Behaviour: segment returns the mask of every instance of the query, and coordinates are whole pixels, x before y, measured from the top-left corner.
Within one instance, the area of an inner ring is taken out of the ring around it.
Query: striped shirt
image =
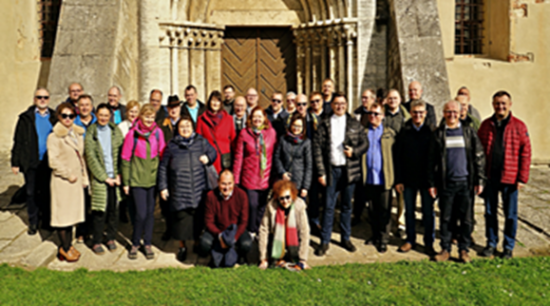
[[[445,145],[446,149],[446,159],[447,171],[446,175],[448,180],[455,181],[462,181],[467,180],[468,175],[467,158],[466,153],[465,142],[461,125],[456,128],[452,129],[446,126],[446,141]]]

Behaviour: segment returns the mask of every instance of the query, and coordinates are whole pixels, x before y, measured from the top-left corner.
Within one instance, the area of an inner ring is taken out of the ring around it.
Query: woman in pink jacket
[[[275,150],[277,140],[276,131],[272,128],[265,112],[261,107],[257,106],[251,111],[247,124],[247,127],[240,132],[235,149],[234,169],[235,183],[240,185],[247,193],[249,200],[249,216],[248,231],[251,233],[257,233],[261,221],[266,208],[272,164],[272,157]]]

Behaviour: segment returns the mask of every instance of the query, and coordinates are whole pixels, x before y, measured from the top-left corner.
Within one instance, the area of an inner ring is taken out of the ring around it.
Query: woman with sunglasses
[[[151,104],[146,104],[141,108],[139,116],[135,123],[126,136],[123,144],[121,156],[122,162],[122,183],[124,192],[127,196],[131,193],[134,201],[135,209],[135,214],[134,227],[132,237],[132,246],[128,255],[129,259],[137,259],[142,233],[144,242],[144,252],[147,259],[154,259],[154,254],[152,247],[152,237],[154,220],[155,194],[157,179],[157,172],[160,159],[165,147],[163,132],[155,123],[156,112],[154,108]]]
[[[224,169],[231,169],[232,165],[232,160],[231,151],[233,143],[236,137],[235,127],[233,121],[233,117],[227,113],[223,107],[223,99],[221,93],[218,91],[213,91],[210,95],[207,102],[207,109],[197,120],[196,132],[203,137],[216,149],[218,158],[214,162],[214,166],[218,173]]]
[[[74,106],[68,103],[62,103],[56,111],[58,121],[53,128],[53,132],[48,136],[47,145],[49,164],[52,170],[51,179],[51,226],[57,229],[61,245],[58,252],[58,258],[70,262],[78,261],[80,254],[71,244],[72,240],[73,226],[84,221],[85,217],[84,194],[84,188],[89,184],[84,156],[84,129],[74,124],[76,113]]]
[[[265,112],[260,106],[256,106],[252,110],[248,118],[247,127],[241,131],[237,140],[235,148],[235,156],[233,168],[235,179],[235,183],[240,185],[247,193],[249,200],[249,219],[248,228],[249,232],[254,234],[258,232],[258,228],[263,216],[268,196],[273,154],[275,150],[277,142],[276,132],[272,127]]]
[[[307,195],[311,184],[313,167],[312,162],[312,155],[311,142],[306,136],[306,120],[298,113],[294,113],[291,118],[289,126],[286,134],[279,139],[279,143],[277,147],[273,161],[275,169],[280,179],[294,182],[299,192],[299,196],[304,199]]]
[[[271,259],[273,264],[277,267],[283,267],[301,270],[310,268],[307,263],[308,251],[310,239],[309,233],[310,231],[305,202],[297,196],[298,191],[294,183],[289,181],[281,180],[274,184],[273,189],[273,197],[268,204],[259,229],[259,244],[260,260],[259,269],[266,269],[268,266],[268,259]],[[271,249],[267,248],[271,245]]]

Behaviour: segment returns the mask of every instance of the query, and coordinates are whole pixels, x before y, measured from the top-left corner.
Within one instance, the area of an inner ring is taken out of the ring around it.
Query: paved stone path
[[[152,269],[166,267],[188,268],[198,265],[208,265],[209,258],[200,258],[192,252],[184,264],[176,260],[177,242],[173,240],[166,242],[160,239],[165,227],[157,206],[153,242],[155,254],[154,260],[147,260],[141,252],[136,260],[128,260],[127,253],[132,230],[130,224],[120,223],[117,241],[118,248],[115,252],[97,255],[92,252],[89,244],[73,244],[83,255],[77,263],[60,262],[56,257],[58,241],[57,233],[42,230],[36,235],[30,237],[27,233],[27,215],[25,207],[8,206],[11,197],[23,182],[22,175],[15,176],[10,172],[8,155],[0,152],[0,263],[7,263],[32,269],[39,267],[45,267],[55,270],[71,271],[80,268],[86,268],[90,270],[110,270],[119,271]],[[520,202],[519,211],[520,219],[514,256],[550,255],[550,186],[548,182],[550,167],[532,167],[530,182],[520,194]],[[312,236],[309,261],[312,266],[355,263],[392,262],[403,260],[427,260],[428,256],[423,253],[423,247],[419,245],[407,254],[398,253],[397,249],[403,242],[400,238],[392,237],[387,254],[379,254],[373,245],[364,245],[364,240],[370,236],[370,227],[364,222],[353,228],[351,241],[355,244],[358,250],[354,253],[349,253],[335,243],[339,241],[338,224],[335,220],[335,232],[332,237],[333,243],[325,256],[317,257],[312,253],[319,242],[319,237]],[[485,245],[485,224],[483,216],[484,208],[481,199],[476,198],[475,215],[476,224],[473,236],[475,243],[470,254],[474,257]],[[257,249],[248,256],[251,262],[257,262],[258,254]],[[455,260],[458,256],[456,246],[451,254]],[[439,239],[436,237],[435,249],[439,251]],[[421,222],[417,222],[418,232],[422,233]],[[499,219],[502,229],[503,217],[501,212]],[[417,242],[422,240],[420,233]],[[421,214],[417,213],[417,221]]]

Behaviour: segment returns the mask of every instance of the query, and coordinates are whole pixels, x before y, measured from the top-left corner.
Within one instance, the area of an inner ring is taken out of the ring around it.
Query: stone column
[[[338,76],[336,81],[337,83],[337,90],[340,91],[344,91],[345,89],[345,72],[346,68],[345,63],[346,58],[345,49],[344,44],[345,46],[345,40],[343,36],[342,38],[342,34],[338,29],[337,33],[339,33],[338,40],[338,66],[337,64],[338,70]]]
[[[189,49],[185,48],[178,49],[178,66],[179,64],[178,71],[178,83],[179,81],[178,89],[182,91],[174,92],[172,94],[178,94],[181,100],[183,99],[184,89],[189,83]]]
[[[337,37],[335,33],[331,30],[330,32],[329,47],[329,62],[330,72],[329,77],[336,82],[337,74],[337,53],[338,49],[337,48]]]
[[[312,55],[311,56],[312,51],[311,44],[311,40],[308,36],[305,41],[306,46],[305,47],[305,88],[304,92],[308,93],[312,91],[311,80],[312,79],[311,74],[312,67],[311,63],[311,59]]]
[[[293,34],[296,37],[294,41],[297,49],[296,53],[297,65],[296,75],[297,87],[297,92],[298,94],[302,93],[306,93],[304,86],[304,62],[305,56],[304,52],[305,48],[304,47],[303,36],[299,30],[294,30]]]
[[[178,60],[179,58],[178,53],[178,49],[175,47],[171,47],[170,50],[171,65],[170,76],[171,80],[170,81],[170,91],[172,95],[175,94],[179,93],[179,67]]]
[[[141,0],[139,3],[139,59],[139,101],[141,102],[148,101],[148,97],[149,91],[153,88],[158,87],[159,83],[159,43],[158,26],[156,18],[158,13],[154,10],[157,6],[157,0]]]

